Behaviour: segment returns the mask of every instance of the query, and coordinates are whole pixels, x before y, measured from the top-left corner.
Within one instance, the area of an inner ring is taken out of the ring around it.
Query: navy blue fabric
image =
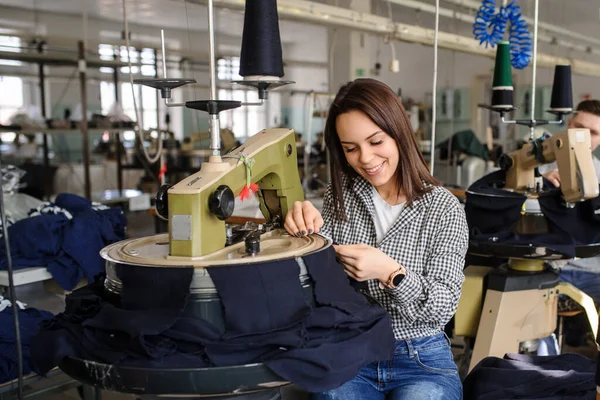
[[[320,392],[336,388],[355,377],[362,367],[374,361],[388,360],[392,357],[395,347],[395,341],[389,316],[384,308],[369,304],[366,298],[351,287],[342,266],[337,262],[333,248],[302,257],[314,284],[314,292],[316,304],[306,324],[307,344],[302,348],[291,349],[272,359],[266,361],[266,365],[279,375],[311,391]]]
[[[69,211],[73,217],[70,221],[64,214],[47,214],[26,218],[9,227],[9,234],[12,258],[15,269],[45,266],[59,285],[66,290],[72,290],[84,277],[91,281],[98,274],[104,272],[104,261],[99,254],[100,250],[107,245],[123,239],[126,223],[126,219],[120,208],[112,208],[104,210],[94,210],[89,200],[73,194],[58,194],[54,204]],[[0,270],[6,269],[6,250],[3,240],[0,244]]]
[[[48,371],[68,355],[96,361],[142,367],[181,368],[237,365],[262,362],[280,376],[310,391],[318,392],[334,388],[353,378],[362,367],[370,362],[389,358],[395,348],[390,318],[383,308],[369,304],[363,296],[352,289],[341,265],[335,261],[335,251],[331,248],[304,258],[315,289],[314,299],[306,299],[300,283],[298,265],[293,261],[254,265],[246,271],[244,267],[213,267],[209,271],[223,305],[227,330],[223,332],[209,321],[194,317],[185,308],[180,297],[170,302],[166,293],[177,294],[177,290],[188,295],[192,269],[159,268],[147,270],[123,267],[119,272],[128,282],[124,282],[125,293],[131,287],[133,291],[120,300],[112,297],[102,288],[102,279],[67,296],[66,311],[44,326],[31,345],[34,362],[42,371]],[[161,303],[147,295],[153,291],[162,298]],[[268,318],[263,317],[265,311],[266,306],[270,312]],[[188,307],[195,299],[187,297]],[[155,274],[149,280],[144,274]],[[122,305],[128,301],[128,310]]]
[[[465,209],[471,240],[482,242],[492,241],[497,243],[542,246],[548,247],[571,257],[575,256],[575,246],[596,243],[600,243],[600,218],[595,214],[595,210],[600,208],[600,199],[597,198],[578,203],[572,208],[566,208],[559,188],[551,189],[546,181],[544,185],[545,191],[538,199],[541,209],[549,223],[550,233],[543,235],[518,235],[513,232],[514,227],[519,219],[523,203],[527,199],[524,195],[503,190],[505,182],[505,171],[497,171],[485,176],[471,185],[467,191]]]
[[[122,293],[120,297],[120,302],[123,309],[128,310],[152,310],[156,309],[177,310],[177,313],[173,317],[177,317],[180,311],[185,306],[194,272],[194,268],[169,268],[137,267],[133,268],[120,264],[116,266],[116,272],[119,279],[127,290]]]
[[[0,314],[0,384],[9,381],[18,377],[17,350],[14,325],[13,316],[13,307],[6,307]],[[32,338],[38,331],[41,323],[46,320],[53,318],[53,314],[49,312],[32,308],[27,308],[18,312],[21,338],[23,359],[23,374],[29,374],[32,370],[32,366],[30,352],[30,343]]]
[[[507,354],[504,358],[488,357],[479,362],[468,375],[463,382],[464,399],[492,400],[517,399],[560,399],[564,400],[584,399],[595,400],[596,396],[595,374],[596,366],[596,361],[577,354],[564,354],[556,356],[532,356],[516,354]]]
[[[123,286],[128,288],[127,294],[117,297],[104,290],[104,280],[102,275],[98,275],[92,284],[74,291],[66,297],[66,306],[65,311],[46,323],[32,342],[33,359],[38,368],[45,373],[57,365],[65,356],[76,356],[108,363],[118,363],[131,357],[148,359],[164,357],[177,351],[177,345],[167,337],[160,337],[162,333],[172,327],[179,317],[185,305],[193,273],[193,268],[148,268],[130,269],[126,268],[118,269]]]
[[[226,330],[223,339],[229,339],[249,334],[257,334],[287,329],[300,324],[306,320],[310,313],[310,308],[305,298],[299,283],[300,269],[296,261],[292,260],[280,260],[266,263],[237,266],[223,266],[208,268],[207,270],[219,294],[224,311]]]
[[[574,208],[568,208],[564,207],[559,188],[539,197],[539,203],[542,211],[548,220],[553,231],[563,233],[563,235],[573,238],[575,244],[581,244],[600,243],[600,220],[599,216],[595,214],[595,210],[600,208],[599,199],[597,198],[578,203]]]
[[[483,234],[510,231],[519,219],[522,205],[526,199],[524,195],[503,190],[505,182],[505,171],[497,171],[485,176],[471,185],[466,192],[465,212],[471,235],[480,233]],[[499,197],[491,197],[496,194]]]

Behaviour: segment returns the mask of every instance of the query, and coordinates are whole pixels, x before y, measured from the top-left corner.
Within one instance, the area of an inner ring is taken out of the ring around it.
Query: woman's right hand
[[[290,235],[300,237],[307,235],[307,234],[318,233],[324,224],[321,214],[314,206],[311,202],[305,200],[304,202],[296,201],[288,212],[285,219],[284,227]]]

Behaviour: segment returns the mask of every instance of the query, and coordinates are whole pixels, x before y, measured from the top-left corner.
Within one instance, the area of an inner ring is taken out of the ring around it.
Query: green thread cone
[[[509,42],[505,41],[501,41],[497,43],[497,51],[496,55],[493,82],[493,87],[513,87],[510,59],[510,53]]]

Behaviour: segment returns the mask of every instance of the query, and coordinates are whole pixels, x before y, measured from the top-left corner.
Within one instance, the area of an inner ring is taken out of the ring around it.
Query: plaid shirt
[[[397,340],[430,336],[440,332],[456,311],[464,278],[463,270],[468,244],[468,228],[463,208],[455,197],[446,189],[436,186],[420,199],[414,201],[412,207],[405,207],[381,242],[377,245],[374,221],[374,208],[371,185],[361,177],[354,180],[351,190],[344,189],[344,199],[347,222],[341,222],[335,217],[331,184],[327,187],[322,212],[324,225],[320,233],[331,238],[337,244],[356,244],[363,243],[377,248],[400,263],[406,270],[406,276],[395,289],[380,289],[377,280],[368,281],[369,294],[387,309],[391,317],[394,334]]]

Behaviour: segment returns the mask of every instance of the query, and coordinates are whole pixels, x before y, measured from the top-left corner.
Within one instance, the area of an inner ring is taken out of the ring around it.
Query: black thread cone
[[[276,0],[246,0],[244,26],[243,33],[239,74],[244,77],[251,76],[273,76],[280,77],[284,76],[281,43],[278,20],[277,5]]]
[[[555,111],[571,111],[573,107],[571,71],[571,65],[555,65],[555,71],[552,92],[550,108]]]
[[[508,109],[513,107],[513,90],[492,90],[492,96],[491,107],[494,109]]]

